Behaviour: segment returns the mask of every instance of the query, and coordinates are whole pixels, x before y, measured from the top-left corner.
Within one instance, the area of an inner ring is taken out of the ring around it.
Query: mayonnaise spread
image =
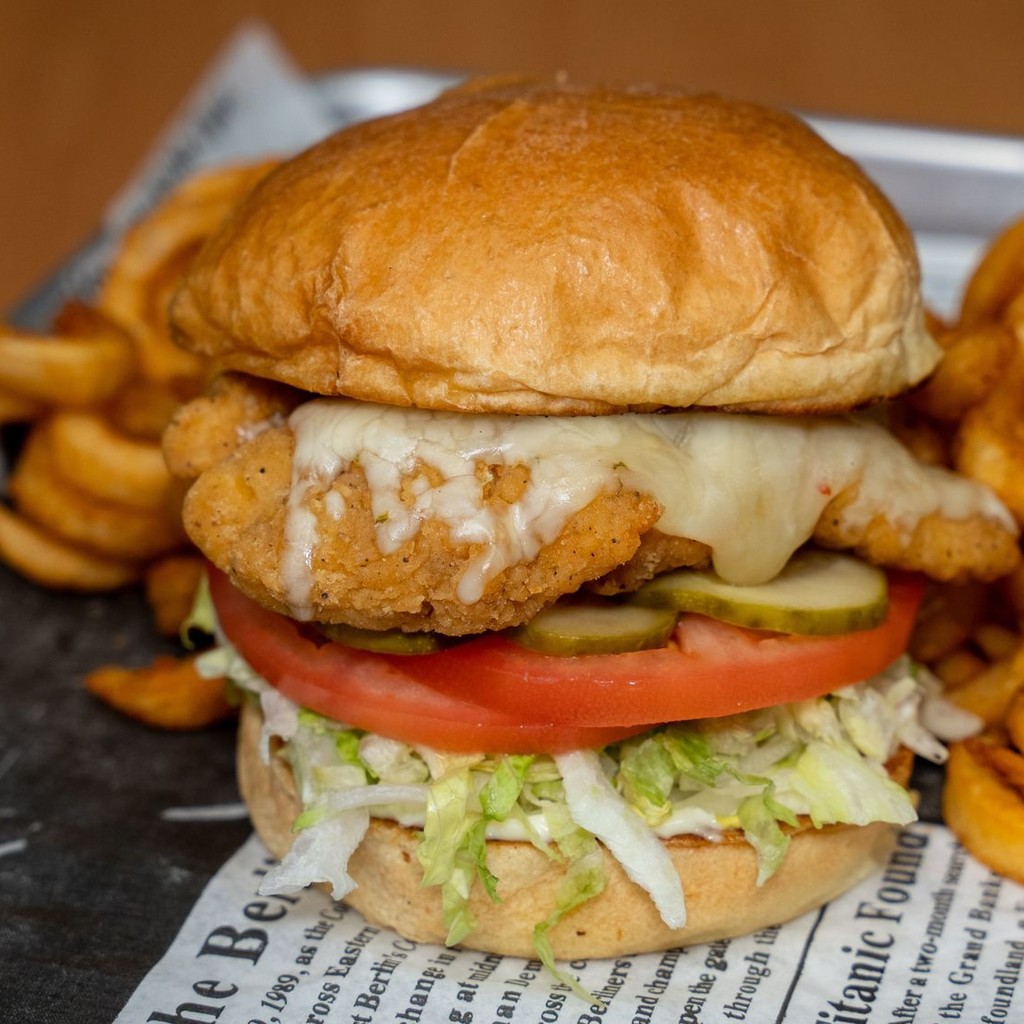
[[[469,605],[480,599],[488,582],[509,566],[533,558],[560,535],[568,520],[596,497],[625,487],[651,494],[665,510],[655,528],[666,534],[698,540],[710,546],[716,571],[729,582],[754,585],[773,578],[811,534],[823,510],[833,497],[856,485],[856,499],[843,512],[845,522],[864,525],[882,510],[896,528],[910,533],[922,518],[936,511],[956,520],[979,514],[1013,525],[1006,510],[990,492],[945,470],[920,463],[881,426],[865,417],[787,417],[698,412],[571,417],[515,416],[437,412],[337,399],[316,399],[299,406],[288,420],[296,440],[281,573],[296,618],[310,618],[313,559],[321,523],[308,505],[310,495],[324,495],[331,529],[345,529],[344,500],[330,485],[350,464],[359,463],[369,487],[378,548],[389,554],[414,537],[427,518],[443,521],[454,544],[471,544],[475,553],[461,571],[458,598]],[[484,503],[480,466],[517,466],[529,468],[529,481],[518,501]]]

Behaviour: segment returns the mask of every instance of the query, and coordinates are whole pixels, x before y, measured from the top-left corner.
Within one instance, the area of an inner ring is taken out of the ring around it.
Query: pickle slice
[[[546,654],[566,656],[623,653],[664,646],[675,627],[678,614],[669,608],[653,607],[608,602],[598,603],[553,605],[543,610],[527,623],[510,632],[511,638],[522,645]]]
[[[375,630],[356,627],[345,624],[317,623],[317,630],[330,640],[357,649],[386,654],[406,655],[431,653],[440,649],[444,644],[441,638],[436,634],[428,632],[405,632],[397,629],[385,630]]]
[[[832,635],[874,628],[885,619],[888,608],[887,578],[884,571],[849,555],[811,549],[798,552],[776,578],[762,585],[740,586],[729,584],[711,571],[679,570],[661,575],[639,589],[630,599],[638,605],[670,608],[677,611],[698,613],[737,625],[766,630],[807,635]]]

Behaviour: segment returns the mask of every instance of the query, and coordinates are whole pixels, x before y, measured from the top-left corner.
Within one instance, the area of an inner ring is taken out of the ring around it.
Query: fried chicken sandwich
[[[895,211],[863,173],[796,118],[757,106],[663,89],[489,80],[468,83],[422,108],[345,129],[277,168],[242,202],[200,254],[172,308],[179,339],[223,370],[209,394],[183,408],[164,441],[171,468],[192,481],[185,507],[186,530],[211,563],[210,592],[222,644],[212,659],[249,693],[240,738],[239,777],[257,829],[282,862],[267,883],[278,891],[315,882],[408,937],[548,959],[630,954],[723,937],[778,923],[827,900],[873,869],[914,809],[905,787],[910,751],[941,759],[929,686],[904,653],[925,579],[996,578],[1019,557],[1014,524],[986,489],[916,460],[886,429],[883,403],[923,380],[940,356],[925,326],[914,241]]]

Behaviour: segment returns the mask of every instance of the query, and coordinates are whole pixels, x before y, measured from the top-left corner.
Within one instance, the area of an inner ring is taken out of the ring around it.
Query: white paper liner
[[[167,952],[130,999],[116,1022],[206,1020],[222,1024],[327,1022],[540,1022],[676,1024],[731,1021],[872,1024],[876,1022],[1015,1021],[1024,1015],[1024,888],[996,876],[967,856],[945,827],[919,823],[906,829],[887,868],[827,906],[787,924],[746,937],[657,954],[565,964],[596,1000],[589,1005],[547,974],[536,961],[417,944],[367,922],[317,889],[272,898],[257,895],[260,880],[273,863],[258,839],[252,837],[210,882]]]

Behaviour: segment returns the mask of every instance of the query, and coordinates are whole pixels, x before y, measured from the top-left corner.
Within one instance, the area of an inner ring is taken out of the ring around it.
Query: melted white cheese
[[[357,461],[368,483],[379,551],[389,554],[414,537],[427,518],[443,521],[453,544],[475,544],[479,553],[462,569],[457,594],[466,605],[479,601],[488,582],[509,566],[530,559],[559,536],[570,518],[597,497],[627,487],[652,495],[665,510],[656,528],[665,534],[702,541],[711,548],[716,571],[729,582],[753,585],[774,578],[797,548],[809,539],[826,504],[854,484],[858,498],[842,514],[852,525],[865,524],[882,509],[897,528],[909,533],[922,518],[936,511],[957,520],[979,513],[1013,526],[1007,512],[987,490],[941,469],[920,464],[879,424],[856,418],[758,416],[705,412],[568,417],[523,417],[432,412],[337,399],[317,399],[299,406],[288,420],[296,441],[281,574],[295,618],[309,618],[318,523],[307,502],[311,494],[325,495],[340,473]],[[484,502],[482,466],[517,466],[529,467],[530,481],[515,503]],[[332,529],[344,529],[345,504],[336,490],[326,501]],[[436,484],[423,472],[429,466]]]

